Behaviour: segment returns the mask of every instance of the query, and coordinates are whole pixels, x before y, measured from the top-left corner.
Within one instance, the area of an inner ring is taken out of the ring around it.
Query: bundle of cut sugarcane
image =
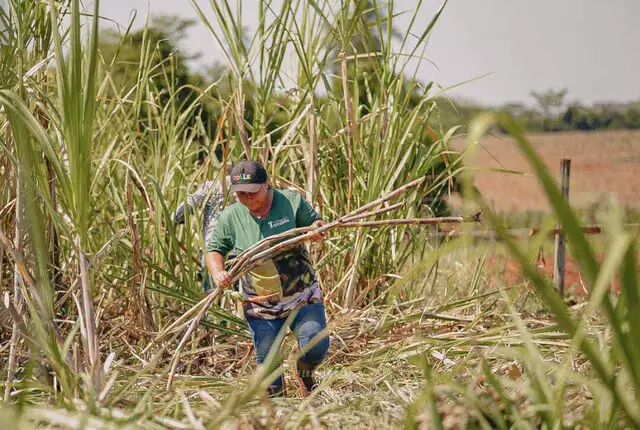
[[[401,187],[378,199],[361,207],[338,219],[318,227],[311,226],[293,229],[278,235],[271,236],[262,240],[249,248],[236,257],[231,263],[228,271],[233,283],[240,278],[266,261],[270,260],[288,250],[296,247],[320,233],[324,233],[330,230],[338,228],[374,228],[401,225],[428,225],[452,223],[461,223],[470,221],[477,222],[481,221],[478,213],[470,217],[455,216],[449,217],[394,219],[371,221],[360,221],[360,220],[389,212],[401,207],[403,202],[372,210],[422,183],[426,178],[419,178]],[[223,290],[217,286],[213,291],[199,302],[193,306],[172,324],[156,337],[156,342],[168,334],[189,325],[173,356],[167,384],[167,391],[171,388],[181,349],[187,341],[197,325]],[[187,322],[190,316],[191,320]]]

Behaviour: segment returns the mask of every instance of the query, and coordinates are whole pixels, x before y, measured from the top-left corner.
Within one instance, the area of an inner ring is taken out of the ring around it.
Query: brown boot
[[[295,373],[296,378],[300,385],[300,393],[302,397],[308,397],[314,389],[315,389],[319,386],[314,377],[314,370],[316,366],[307,364],[300,360],[298,360],[296,364]]]

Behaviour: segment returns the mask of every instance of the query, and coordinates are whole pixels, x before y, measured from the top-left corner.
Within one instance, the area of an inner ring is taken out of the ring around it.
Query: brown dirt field
[[[530,142],[555,176],[559,178],[561,158],[571,158],[570,203],[577,208],[585,208],[593,204],[606,201],[607,196],[612,196],[625,206],[632,208],[640,208],[640,131],[608,131],[604,132],[571,132],[536,134],[529,135]],[[495,210],[502,212],[518,212],[530,210],[548,210],[548,203],[535,177],[496,172],[478,171],[475,175],[475,184]],[[477,149],[474,163],[466,164],[482,169],[488,168],[513,170],[529,174],[533,172],[522,156],[513,139],[505,136],[484,137]],[[465,140],[457,140],[450,146],[459,151],[466,147]]]
[[[488,258],[486,264],[487,269],[498,276],[507,285],[516,285],[525,282],[525,277],[518,262],[512,259],[494,255]],[[567,295],[578,297],[586,296],[588,293],[588,287],[581,278],[579,267],[571,255],[566,255],[565,278],[565,290]],[[554,262],[552,254],[547,254],[543,263],[541,260],[536,262],[539,272],[550,279],[553,279],[553,272]],[[620,290],[620,280],[617,275],[611,285],[611,290],[617,294]],[[597,260],[601,262],[604,258],[604,254],[600,253],[596,255]],[[638,266],[640,269],[640,256],[639,256]]]

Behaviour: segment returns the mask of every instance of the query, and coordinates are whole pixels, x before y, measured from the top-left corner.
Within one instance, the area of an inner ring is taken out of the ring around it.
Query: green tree
[[[565,103],[565,99],[568,92],[569,91],[565,88],[557,90],[550,89],[540,92],[533,91],[529,94],[536,100],[538,106],[545,117],[549,118],[557,116],[560,112]]]
[[[211,70],[205,75],[193,72],[188,63],[199,58],[200,53],[189,53],[179,48],[186,38],[187,32],[196,22],[173,16],[162,15],[154,17],[147,28],[132,31],[123,35],[113,30],[103,32],[100,43],[100,51],[109,69],[114,85],[119,91],[118,97],[124,97],[136,85],[148,85],[154,97],[153,103],[159,106],[171,104],[177,108],[176,116],[188,111],[188,123],[190,127],[203,127],[208,135],[212,136],[217,130],[216,120],[220,114],[219,91],[224,86],[218,86],[206,97],[201,97],[202,93],[215,80],[222,80],[226,70],[220,66]],[[138,130],[154,130],[154,124],[148,122],[151,117],[149,110],[154,108],[148,103],[143,103],[138,114]],[[139,76],[139,70],[152,70],[148,76]],[[206,154],[203,150],[201,157]]]
[[[624,122],[625,128],[634,129],[640,129],[640,109],[632,107],[625,112],[624,117]]]

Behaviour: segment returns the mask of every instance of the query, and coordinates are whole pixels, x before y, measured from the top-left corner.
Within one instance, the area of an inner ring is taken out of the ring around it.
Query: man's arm
[[[310,204],[304,198],[300,196],[300,204],[297,210],[296,217],[296,226],[298,227],[313,226],[318,228],[325,224],[321,217]],[[326,232],[318,233],[311,236],[311,240],[315,242],[323,240]]]
[[[224,269],[224,257],[219,252],[213,251],[211,252],[207,252],[205,258],[207,267],[216,286],[220,288],[225,288],[232,284],[230,274]]]

